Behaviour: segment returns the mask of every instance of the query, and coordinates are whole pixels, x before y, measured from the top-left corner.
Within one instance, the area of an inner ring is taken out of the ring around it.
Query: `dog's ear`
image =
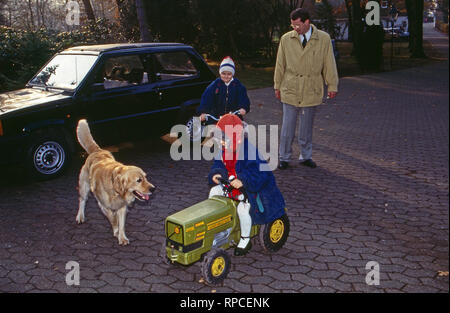
[[[122,168],[115,168],[113,172],[113,179],[112,177],[113,183],[113,187],[116,192],[124,198],[127,191],[128,180],[126,176],[122,170]]]

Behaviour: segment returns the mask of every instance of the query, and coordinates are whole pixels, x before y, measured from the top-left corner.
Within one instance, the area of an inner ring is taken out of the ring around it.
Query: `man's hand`
[[[246,114],[246,110],[242,108],[239,110],[239,114],[242,116],[244,116]]]
[[[234,180],[230,182],[232,183],[230,183],[232,187],[236,188],[234,189],[238,189],[242,187],[243,187],[243,185],[242,181],[241,181],[238,179],[234,179]]]
[[[219,180],[218,179],[222,177],[220,174],[215,174],[217,175],[214,175],[212,179],[214,183],[219,184]]]
[[[279,100],[281,100],[281,94],[279,89],[275,89],[275,97]]]
[[[200,119],[202,122],[206,120],[206,113],[202,113],[199,118],[200,118]]]
[[[327,97],[327,99],[332,99],[336,97],[337,93],[338,92],[330,92],[332,91],[328,92]]]

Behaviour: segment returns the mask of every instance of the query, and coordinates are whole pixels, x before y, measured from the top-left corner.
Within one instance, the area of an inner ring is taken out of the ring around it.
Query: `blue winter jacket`
[[[246,110],[247,114],[250,110],[250,103],[245,86],[235,77],[228,87],[220,78],[218,78],[208,86],[202,95],[200,105],[197,110],[198,115],[205,113],[210,114],[218,118],[219,117],[227,113],[236,111],[242,108]]]
[[[261,159],[258,151],[254,146],[249,143],[246,137],[239,153],[244,153],[244,157],[242,160],[239,156],[236,166],[237,179],[241,180],[248,195],[251,206],[250,213],[253,224],[265,224],[269,223],[285,214],[285,202],[281,193],[276,184],[274,174],[270,171],[261,171],[259,165],[268,163]],[[208,177],[210,185],[215,185],[211,178],[216,174],[220,174],[224,178],[230,177],[222,160],[222,152],[216,157],[211,169]],[[249,160],[249,147],[256,150],[256,160]]]

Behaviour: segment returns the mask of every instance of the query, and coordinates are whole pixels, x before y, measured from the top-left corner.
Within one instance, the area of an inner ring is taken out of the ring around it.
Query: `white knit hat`
[[[228,71],[232,73],[233,77],[235,73],[235,66],[234,62],[231,58],[231,57],[228,56],[224,58],[220,65],[219,71],[220,75],[223,71]]]

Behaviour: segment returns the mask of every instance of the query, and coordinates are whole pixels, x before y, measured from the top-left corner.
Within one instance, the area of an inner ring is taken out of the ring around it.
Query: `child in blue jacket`
[[[219,70],[220,77],[215,80],[207,87],[202,96],[200,105],[197,110],[197,112],[200,116],[200,120],[204,121],[206,117],[206,114],[211,114],[217,118],[231,112],[240,111],[240,115],[243,116],[250,111],[250,101],[248,97],[246,88],[238,79],[234,77],[235,73],[235,65],[233,61],[230,57],[225,57],[221,63]]]
[[[219,120],[216,126],[222,130],[223,134],[227,140],[222,142],[222,150],[215,160],[209,174],[209,181],[210,185],[219,185],[218,177],[228,178],[234,176],[231,185],[237,189],[244,187],[248,197],[248,202],[241,201],[237,207],[241,230],[241,238],[234,252],[235,256],[245,255],[251,248],[250,233],[252,224],[266,224],[280,217],[285,214],[285,204],[284,199],[276,184],[273,173],[269,169],[266,161],[261,159],[259,155],[258,150],[249,143],[248,139],[243,136],[243,130],[242,121],[235,115],[231,114],[227,114]],[[217,195],[224,195],[221,186],[213,186],[210,191],[210,197]],[[234,190],[233,198],[237,198],[236,190]],[[265,170],[260,169],[265,166]]]

